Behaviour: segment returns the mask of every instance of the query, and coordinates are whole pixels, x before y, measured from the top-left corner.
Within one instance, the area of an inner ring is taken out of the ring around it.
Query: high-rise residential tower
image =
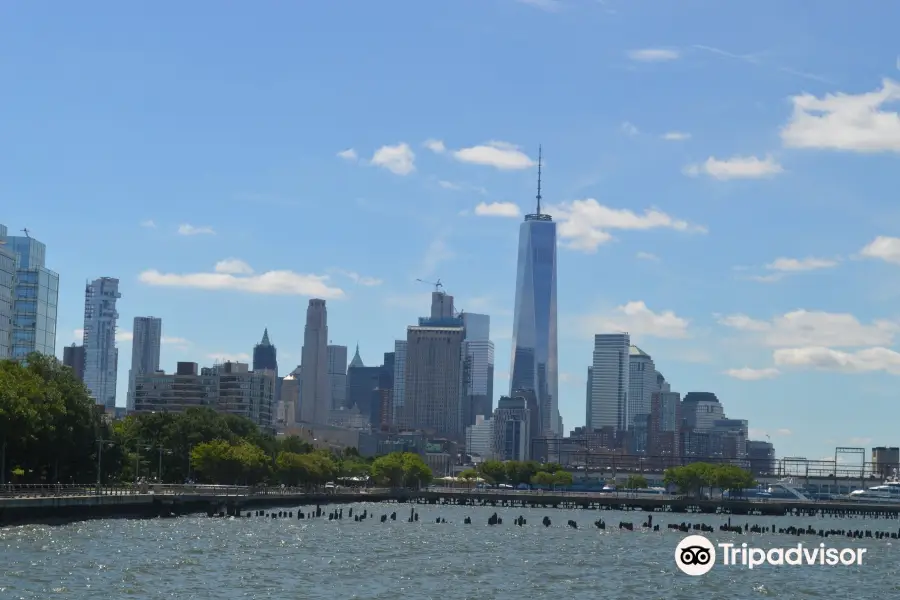
[[[6,227],[0,225],[0,294],[0,357],[7,356],[15,360],[21,360],[33,352],[55,356],[59,275],[45,267],[46,245],[31,237],[27,229],[23,230],[25,236],[8,236]],[[15,264],[15,277],[10,276],[11,259]]]
[[[307,309],[301,367],[300,422],[319,425],[327,425],[332,403],[331,398],[331,388],[328,376],[327,352],[328,340],[326,302],[322,299],[311,299]]]
[[[133,323],[133,330],[131,364],[128,376],[128,389],[126,399],[126,410],[130,412],[134,410],[135,396],[135,381],[138,376],[158,372],[160,365],[162,326],[161,319],[154,317],[135,317]]]
[[[347,390],[347,347],[338,345],[327,345],[327,358],[328,366],[327,370],[331,394],[331,410],[345,408]]]
[[[118,288],[119,280],[115,278],[101,277],[86,285],[83,342],[85,357],[84,382],[95,401],[109,409],[116,408],[116,393],[118,358],[118,350],[115,344],[115,338],[118,315],[115,304],[121,296]]]
[[[627,333],[595,334],[593,364],[589,372],[590,390],[590,407],[587,412],[590,417],[587,427],[591,429],[612,428],[616,430],[627,430],[628,416],[627,412],[630,381],[630,338]]]
[[[525,216],[524,222],[520,225],[514,320],[512,336],[512,353],[510,385],[510,394],[518,390],[534,390],[539,414],[529,416],[539,420],[540,426],[532,429],[548,434],[562,435],[558,407],[557,295],[556,225],[551,216],[541,212],[541,159],[539,154],[537,205],[536,212]]]

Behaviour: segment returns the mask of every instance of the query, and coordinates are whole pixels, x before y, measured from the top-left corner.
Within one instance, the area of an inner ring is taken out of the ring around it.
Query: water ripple
[[[674,532],[596,530],[590,523],[600,516],[610,524],[644,519],[645,514],[508,508],[497,510],[505,524],[491,528],[485,524],[493,510],[479,508],[419,506],[420,522],[379,522],[380,515],[394,511],[408,516],[407,506],[356,505],[355,513],[368,508],[371,517],[366,522],[259,518],[213,519],[199,516],[160,520],[99,520],[57,527],[25,526],[0,529],[0,598],[33,599],[52,597],[77,599],[114,598],[198,600],[276,599],[507,600],[529,598],[635,600],[693,600],[728,596],[732,600],[782,598],[826,599],[845,588],[860,598],[897,597],[898,550],[890,540],[849,540],[829,538],[830,545],[867,547],[866,562],[859,567],[808,567],[716,568],[706,576],[690,578],[677,571],[672,556],[681,535]],[[740,517],[740,521],[768,526],[811,525],[817,528],[891,529],[896,522],[805,518],[759,519]],[[768,535],[742,535],[711,533],[716,541],[738,540],[767,548],[821,540]],[[653,515],[660,525],[692,520],[689,515]],[[521,529],[511,523],[521,513],[530,523]],[[582,522],[580,530],[564,527],[568,518]],[[555,523],[548,529],[539,524],[545,514]],[[724,517],[705,516],[703,521],[718,525]],[[433,523],[437,515],[447,519],[446,525]],[[464,516],[472,516],[473,525],[462,525]]]

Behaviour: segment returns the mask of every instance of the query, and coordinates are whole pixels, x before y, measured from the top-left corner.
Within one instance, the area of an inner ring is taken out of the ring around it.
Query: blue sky
[[[900,7],[884,2],[876,15],[844,2],[822,1],[813,12],[795,3],[625,0],[413,0],[302,2],[122,2],[85,0],[75,3],[4,3],[0,8],[0,219],[13,233],[25,227],[48,245],[48,266],[61,274],[58,353],[82,325],[84,280],[105,275],[121,278],[120,324],[124,335],[136,315],[158,315],[164,322],[163,365],[248,354],[267,326],[285,371],[299,363],[307,295],[327,297],[333,343],[359,344],[366,364],[376,364],[428,304],[429,287],[414,279],[440,279],[462,309],[490,314],[497,353],[497,390],[506,389],[519,213],[533,205],[537,145],[545,147],[544,197],[559,224],[560,404],[566,430],[583,423],[586,372],[594,333],[626,328],[678,391],[714,391],[731,417],[749,419],[757,437],[769,435],[781,455],[823,458],[837,445],[898,445],[896,392],[900,358],[893,348],[900,324],[900,213],[896,201],[900,123],[899,47],[890,27],[900,19]],[[120,343],[119,404],[124,404],[130,346]]]

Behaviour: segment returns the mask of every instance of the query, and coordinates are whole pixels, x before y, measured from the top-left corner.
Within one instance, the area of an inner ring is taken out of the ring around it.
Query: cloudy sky
[[[545,147],[544,199],[559,224],[560,405],[567,430],[583,423],[586,374],[595,333],[626,329],[677,390],[716,392],[730,417],[749,419],[756,437],[770,436],[781,454],[817,458],[833,454],[834,445],[896,444],[900,272],[900,211],[897,207],[900,79],[896,34],[900,6],[883,2],[879,11],[861,11],[852,3],[823,0],[813,12],[799,3],[629,0],[416,0],[224,3],[216,1],[130,3],[85,0],[75,3],[4,3],[0,12],[0,220],[14,233],[25,227],[48,245],[48,266],[61,274],[58,349],[80,338],[84,280],[109,275],[122,279],[119,403],[123,405],[133,316],[158,315],[164,320],[163,365],[246,356],[268,326],[284,370],[299,363],[305,307],[310,295],[327,299],[332,342],[360,346],[365,363],[376,364],[428,304],[428,283],[439,278],[465,311],[490,313],[497,350],[497,391],[507,388],[518,223],[534,203],[537,145]]]

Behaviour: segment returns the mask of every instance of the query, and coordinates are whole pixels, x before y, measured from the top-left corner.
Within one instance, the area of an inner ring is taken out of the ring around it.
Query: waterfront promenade
[[[867,504],[843,501],[820,501],[740,499],[694,499],[676,495],[642,496],[625,492],[609,493],[493,489],[476,489],[431,487],[421,490],[378,488],[336,488],[309,490],[298,488],[188,485],[96,486],[0,486],[0,525],[42,522],[64,522],[83,519],[109,517],[173,517],[178,515],[204,513],[210,516],[240,516],[243,511],[265,508],[369,502],[392,502],[442,505],[579,509],[774,516],[827,514],[839,515],[900,516],[900,504]]]

